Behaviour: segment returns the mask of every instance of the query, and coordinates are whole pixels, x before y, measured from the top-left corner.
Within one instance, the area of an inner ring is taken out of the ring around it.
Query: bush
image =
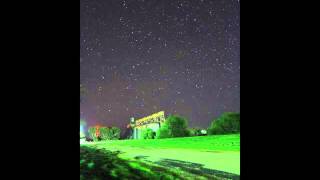
[[[165,121],[163,125],[159,129],[157,133],[157,138],[162,138],[179,137],[185,137],[190,135],[190,134],[187,128],[187,120],[184,118],[183,117],[170,115]]]
[[[199,128],[190,128],[188,129],[190,136],[198,136],[203,135],[201,133],[201,129]]]
[[[108,127],[101,127],[100,130],[100,136],[102,140],[115,140],[120,138],[120,129],[116,127],[106,128]]]
[[[90,138],[94,141],[98,141],[99,140],[97,136],[96,135],[96,127],[89,127],[88,131],[89,135]]]
[[[93,141],[106,140],[115,140],[120,138],[120,132],[121,132],[120,128],[114,127],[109,128],[105,127],[90,127],[88,130],[90,138],[94,139],[93,140]]]
[[[143,130],[142,134],[141,138],[142,136],[142,139],[154,139],[156,135],[156,134],[152,129],[148,128],[145,130]]]
[[[111,132],[109,128],[105,127],[101,127],[100,130],[101,141],[102,140],[110,140],[111,134]]]
[[[112,140],[116,140],[120,139],[120,135],[121,131],[120,128],[115,127],[111,127],[110,130],[111,132],[110,135],[111,133],[110,138]]]
[[[240,131],[240,113],[228,112],[224,113],[220,116],[220,117],[215,120],[213,120],[209,128],[208,129],[208,134],[212,135],[215,134],[224,134],[239,133]]]

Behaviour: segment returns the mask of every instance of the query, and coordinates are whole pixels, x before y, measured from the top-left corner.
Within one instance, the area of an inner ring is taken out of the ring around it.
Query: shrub
[[[106,128],[108,127],[101,127],[100,130],[100,136],[102,140],[115,140],[120,138],[120,129],[116,127]]]
[[[111,132],[109,128],[105,127],[101,127],[100,130],[100,135],[102,140],[109,140],[111,136]]]
[[[201,129],[199,128],[190,128],[188,129],[190,136],[200,136],[201,134]]]
[[[110,128],[111,134],[110,132],[111,136],[110,135],[111,138],[109,139],[114,140],[120,139],[120,135],[121,131],[120,128],[116,127],[112,127]]]
[[[94,140],[92,141],[107,140],[115,140],[120,138],[120,132],[121,132],[120,128],[114,127],[109,128],[107,127],[91,127],[88,129],[89,137]]]
[[[142,136],[142,139],[154,139],[156,134],[152,129],[148,128],[145,130],[143,130],[142,134],[141,138]]]
[[[98,141],[99,140],[97,136],[96,135],[96,127],[89,127],[88,131],[89,135],[90,138],[94,141]]]

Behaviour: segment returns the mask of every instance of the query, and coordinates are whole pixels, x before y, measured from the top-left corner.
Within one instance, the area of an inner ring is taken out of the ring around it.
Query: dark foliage
[[[181,137],[185,137],[190,135],[189,130],[188,132],[187,125],[188,127],[187,121],[185,118],[178,116],[170,115],[165,121],[165,123],[159,129],[157,133],[157,138],[162,138]]]
[[[208,134],[212,135],[215,134],[226,134],[239,133],[240,131],[240,113],[228,112],[224,113],[220,116],[220,117],[213,121],[208,129]]]
[[[148,128],[147,129],[143,131],[142,136],[143,139],[154,139],[156,135],[156,134],[152,129]]]

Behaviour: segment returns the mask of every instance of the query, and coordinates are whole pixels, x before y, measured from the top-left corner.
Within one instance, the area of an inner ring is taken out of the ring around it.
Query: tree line
[[[193,136],[210,135],[227,134],[240,133],[240,113],[232,112],[225,112],[219,117],[213,120],[207,129],[195,128],[188,128],[188,123],[186,118],[180,116],[174,115],[170,115],[158,130],[157,132],[152,131],[152,129],[147,129],[142,132],[141,139],[160,139],[165,138],[184,137]]]
[[[160,139],[164,138],[185,137],[193,136],[210,135],[227,134],[240,133],[240,113],[232,112],[225,112],[220,116],[212,121],[208,128],[204,129],[198,128],[189,128],[187,119],[181,116],[175,115],[169,115],[159,129],[155,133],[152,129],[148,128],[142,131],[141,139]],[[107,140],[116,140],[120,139],[120,135],[121,131],[119,127],[103,127],[98,126],[94,127],[90,127],[88,130],[89,137],[94,141]]]

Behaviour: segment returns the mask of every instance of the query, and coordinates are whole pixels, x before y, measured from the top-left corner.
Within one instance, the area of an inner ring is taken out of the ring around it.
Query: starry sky
[[[80,0],[80,85],[83,91],[80,104],[80,117],[86,120],[89,126],[98,124],[108,126],[117,126],[123,129],[129,121],[130,117],[140,118],[159,111],[164,110],[166,115],[175,114],[187,117],[190,127],[199,127],[206,128],[214,118],[227,111],[240,112],[240,2],[236,0]]]

